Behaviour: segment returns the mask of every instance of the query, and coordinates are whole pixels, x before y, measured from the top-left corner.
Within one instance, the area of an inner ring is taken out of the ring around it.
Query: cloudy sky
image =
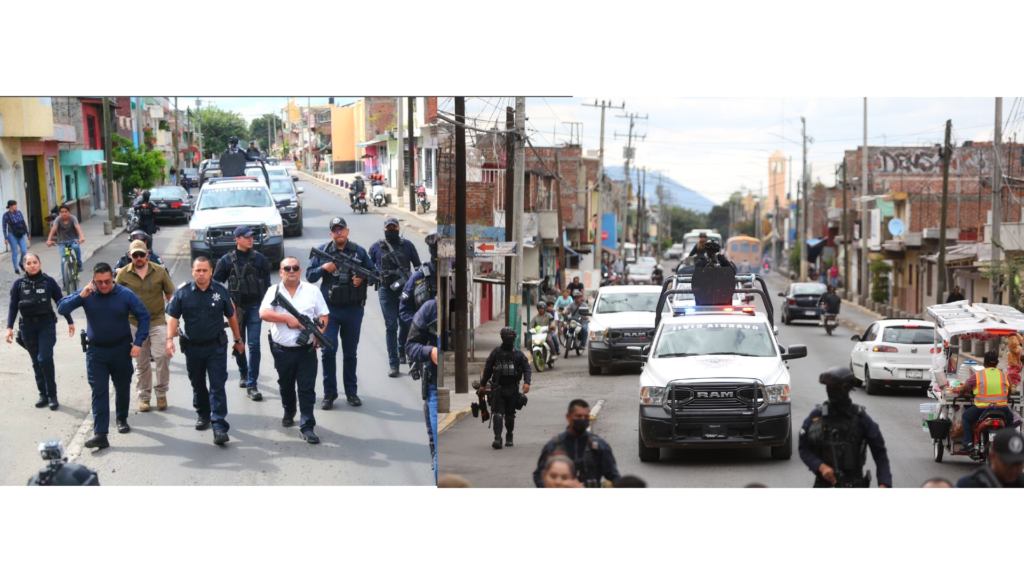
[[[635,144],[637,165],[664,172],[668,176],[719,204],[743,186],[756,191],[763,185],[767,194],[768,157],[777,149],[793,160],[791,174],[799,175],[801,168],[800,117],[806,117],[807,135],[815,140],[808,144],[807,159],[812,180],[831,185],[844,150],[854,149],[863,142],[863,98],[611,98],[598,97],[619,106],[625,101],[625,109],[606,110],[605,165],[621,164],[630,120],[617,117],[631,112],[649,119],[636,121],[634,132],[647,137]],[[945,120],[952,119],[954,141],[990,141],[993,135],[995,98],[868,98],[868,145],[924,145],[942,142]],[[582,122],[580,139],[585,149],[598,149],[600,137],[600,109],[583,105],[595,102],[595,98],[526,98],[527,126],[536,146],[570,140],[570,122]],[[514,101],[509,98],[467,98],[467,116],[482,119],[480,123],[492,125]],[[1024,140],[1024,98],[1003,97],[1004,138],[1009,141],[1017,131],[1017,141]],[[453,112],[455,104],[452,98],[440,98],[439,109]]]

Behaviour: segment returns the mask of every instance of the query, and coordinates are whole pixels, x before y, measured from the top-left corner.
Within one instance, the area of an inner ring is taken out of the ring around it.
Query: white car
[[[793,450],[790,373],[785,361],[806,356],[806,346],[793,344],[788,351],[778,343],[774,328],[768,316],[751,307],[708,306],[691,308],[677,308],[662,318],[650,347],[641,351],[641,359],[645,362],[639,383],[639,409],[638,444],[640,461],[658,461],[661,448],[730,448],[769,447],[773,459],[790,459]]]
[[[201,255],[209,257],[213,262],[236,248],[234,232],[238,226],[247,225],[253,231],[254,248],[265,256],[275,270],[284,256],[283,236],[284,230],[282,218],[268,187],[258,177],[217,178],[207,181],[202,188],[193,208],[193,215],[189,222],[191,260]]]
[[[618,365],[640,366],[640,362],[635,358],[627,358],[627,346],[648,345],[655,322],[656,311],[661,291],[661,286],[639,286],[607,286],[600,288],[588,324],[588,366],[590,375],[601,375],[603,367]]]
[[[934,340],[934,324],[928,321],[909,319],[886,319],[872,323],[861,336],[855,335],[850,339],[856,343],[851,354],[851,368],[856,378],[864,384],[867,394],[871,395],[880,394],[886,386],[927,389],[931,379],[931,351]]]
[[[281,166],[276,166],[266,165],[265,168],[270,179],[281,178],[291,178],[286,168]],[[246,176],[255,176],[262,182],[264,179],[263,171],[257,166],[247,166],[244,172]]]

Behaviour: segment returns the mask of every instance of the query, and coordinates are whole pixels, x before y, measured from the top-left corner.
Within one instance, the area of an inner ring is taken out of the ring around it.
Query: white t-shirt
[[[289,293],[288,289],[281,283],[271,286],[267,292],[260,306],[260,311],[270,309],[277,313],[288,314],[286,310],[279,306],[271,306],[271,302],[277,297],[278,291],[282,297],[287,299],[298,312],[314,320],[329,314],[329,309],[318,287],[307,282],[301,280],[293,298]],[[271,337],[274,342],[282,346],[293,347],[301,334],[301,330],[288,327],[287,323],[271,322]]]

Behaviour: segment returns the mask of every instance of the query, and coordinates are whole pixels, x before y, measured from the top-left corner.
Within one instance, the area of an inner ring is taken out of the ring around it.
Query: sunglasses
[[[134,259],[139,259],[144,258],[148,255],[144,253],[136,253],[131,256]]]
[[[296,265],[297,266],[282,266],[281,270],[285,272],[299,272],[300,270],[300,266]]]
[[[113,278],[109,280],[95,280],[93,281],[97,286],[101,286],[112,285],[114,282]]]

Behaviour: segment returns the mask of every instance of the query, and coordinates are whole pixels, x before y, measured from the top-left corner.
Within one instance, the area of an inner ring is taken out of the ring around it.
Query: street
[[[637,454],[638,370],[618,369],[600,376],[588,376],[586,354],[558,359],[553,370],[534,377],[527,406],[516,415],[515,447],[498,450],[491,449],[492,431],[478,419],[465,417],[440,436],[440,474],[460,474],[476,487],[533,487],[532,474],[544,444],[566,428],[565,412],[573,398],[582,398],[599,411],[591,429],[611,444],[621,475],[637,475],[653,487],[741,487],[754,482],[773,487],[811,487],[815,478],[798,456],[795,440],[792,460],[783,461],[772,460],[768,449],[712,450],[662,450],[661,461],[642,464]],[[947,457],[942,464],[933,462],[931,440],[920,424],[919,404],[929,401],[921,391],[891,390],[880,396],[868,396],[860,386],[851,394],[854,403],[864,406],[884,434],[895,487],[917,487],[930,478],[938,476],[954,481],[978,466],[964,457]],[[848,364],[853,344],[849,337],[857,333],[844,323],[830,337],[814,322],[786,325],[779,323],[781,345],[806,344],[809,356],[788,362],[792,377],[793,434],[795,439],[804,419],[816,405],[826,400],[825,387],[818,383],[818,375],[833,365]],[[765,278],[779,318],[779,292],[784,290],[788,282],[775,271]],[[843,306],[841,318],[864,330],[873,319],[853,307]],[[866,467],[875,477],[874,464],[869,450]]]
[[[39,440],[61,438],[71,459],[96,470],[103,485],[434,485],[419,382],[408,377],[409,365],[402,365],[400,378],[388,378],[384,321],[375,291],[369,291],[358,354],[359,394],[364,404],[356,409],[347,404],[343,395],[330,412],[321,410],[323,371],[318,359],[316,418],[321,445],[309,445],[300,438],[298,427],[281,427],[282,409],[272,357],[266,342],[267,322],[262,327],[259,386],[264,401],[252,402],[238,385],[238,371],[234,359],[228,354],[227,400],[231,442],[222,447],[213,445],[211,431],[196,431],[191,389],[180,349],[171,361],[168,409],[139,413],[133,382],[128,434],[118,434],[113,426],[114,392],[111,386],[111,447],[94,453],[81,445],[91,435],[90,390],[86,380],[85,363],[77,332],[86,327],[84,312],[75,311],[76,334],[70,339],[63,318],[57,324],[56,377],[61,406],[56,412],[32,407],[36,394],[28,353],[15,345],[4,345],[0,354],[0,367],[5,385],[0,390],[0,399],[6,410],[0,430],[5,441],[0,446],[0,484],[22,485],[45,464],[35,450]],[[304,273],[311,247],[329,241],[328,221],[337,215],[345,218],[351,231],[350,240],[368,249],[373,242],[383,238],[384,215],[393,215],[401,219],[405,238],[412,241],[422,259],[430,258],[422,238],[432,229],[424,222],[386,208],[363,215],[353,214],[345,198],[310,180],[297,182],[303,189],[304,236],[285,238],[286,255],[298,257]],[[164,259],[175,285],[191,280],[187,225],[160,223],[161,231],[154,237],[153,250]],[[124,233],[83,263],[82,285],[91,279],[90,268],[98,262],[114,263],[127,250],[128,238]],[[54,250],[42,248],[44,271],[60,280],[59,263]],[[338,377],[340,386],[342,361],[339,350]],[[272,274],[273,283],[281,281],[276,269]]]

